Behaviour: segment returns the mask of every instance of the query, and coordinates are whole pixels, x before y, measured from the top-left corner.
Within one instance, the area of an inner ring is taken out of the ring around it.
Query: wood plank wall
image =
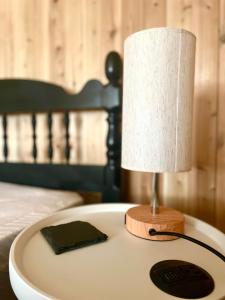
[[[91,78],[97,78],[105,82],[104,69],[104,60],[107,53],[112,49],[123,53],[123,41],[131,33],[146,28],[163,26],[182,27],[193,32],[197,36],[194,112],[193,168],[191,172],[179,174],[166,174],[161,177],[160,187],[162,200],[165,204],[179,209],[187,213],[198,217],[212,224],[225,231],[225,0],[0,0],[0,78],[8,77],[31,78],[52,81],[75,91],[79,90],[86,81]],[[103,146],[106,130],[104,113],[80,113],[71,115],[71,125],[72,161],[104,163],[104,150]],[[27,116],[10,118],[10,125],[9,129],[11,150],[10,155],[11,160],[21,159],[31,161],[31,133],[29,129],[30,121]],[[126,172],[126,192],[123,200],[137,202],[148,202],[150,195],[150,175],[132,172]],[[61,141],[64,133],[61,127],[62,116],[58,113],[54,118],[54,161],[58,162],[63,160]],[[45,115],[40,115],[38,121],[38,139],[39,161],[46,161],[47,154],[46,135],[44,131],[45,123]],[[24,141],[21,147],[18,142],[20,138]]]

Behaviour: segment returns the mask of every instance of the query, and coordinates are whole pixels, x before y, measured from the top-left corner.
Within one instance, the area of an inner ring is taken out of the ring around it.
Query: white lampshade
[[[124,63],[122,135],[122,167],[131,170],[153,172],[175,172],[189,170],[191,167],[191,152],[193,92],[194,78],[195,52],[195,36],[191,33],[183,29],[161,28],[154,28],[135,33],[128,37],[125,42]]]

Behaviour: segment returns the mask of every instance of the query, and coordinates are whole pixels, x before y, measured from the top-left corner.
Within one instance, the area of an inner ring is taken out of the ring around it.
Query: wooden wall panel
[[[194,140],[193,149],[193,168],[191,172],[179,174],[166,174],[161,177],[161,196],[164,204],[178,208],[185,212],[199,217],[225,230],[225,195],[223,182],[225,178],[225,134],[224,125],[225,71],[224,67],[225,55],[225,0],[0,0],[0,78],[10,77],[29,78],[51,81],[64,86],[74,92],[79,91],[87,80],[94,77],[106,82],[104,71],[104,62],[106,54],[112,50],[119,51],[123,56],[123,41],[130,33],[146,28],[163,26],[182,27],[191,31],[197,36],[193,131]],[[70,128],[72,152],[71,157],[72,162],[91,163],[104,163],[104,143],[106,131],[105,113],[70,113]],[[29,128],[30,120],[26,117],[16,117],[10,119],[8,132],[12,134],[9,142],[11,150],[9,159],[31,161],[31,133]],[[126,186],[124,200],[136,202],[148,202],[150,197],[150,175],[136,172],[125,172],[125,180]],[[55,114],[53,123],[54,139],[54,162],[64,162],[63,156],[64,146],[61,142],[65,133],[62,128],[63,114]],[[47,162],[46,115],[38,115],[38,122],[37,126],[38,138],[39,161]],[[26,142],[19,146],[19,139],[26,140]]]
[[[218,89],[219,93],[218,104],[218,123],[217,131],[218,129],[217,140],[217,168],[216,201],[215,205],[216,215],[216,226],[221,229],[225,231],[225,1],[221,0],[220,5],[220,13],[219,36],[219,61],[218,68],[219,74]]]
[[[194,116],[194,147],[193,151],[194,157],[194,166],[195,178],[193,175],[194,183],[190,188],[195,191],[197,210],[197,216],[204,216],[204,220],[214,224],[215,220],[215,197],[216,175],[216,159],[217,121],[217,105],[218,71],[218,37],[219,15],[219,1],[203,1],[198,3],[194,2],[194,31],[198,39],[196,51],[197,55],[196,60],[196,74]]]
[[[167,26],[182,27],[193,32],[197,37],[196,50],[195,91],[194,98],[193,137],[193,167],[191,172],[177,175],[168,175],[164,176],[165,183],[164,188],[164,194],[169,203],[190,214],[200,217],[213,224],[215,221],[215,196],[216,174],[216,145],[217,133],[216,129],[217,119],[217,109],[218,59],[218,37],[219,15],[219,1],[182,1],[177,0],[169,2],[170,4],[167,8]]]
[[[106,55],[110,50],[121,50],[120,21],[120,1],[67,0],[63,1],[43,0],[0,0],[3,27],[7,29],[9,39],[5,40],[4,30],[1,30],[0,38],[5,46],[0,49],[0,56],[3,61],[7,60],[0,68],[0,78],[9,77],[30,78],[50,81],[64,86],[72,92],[78,92],[88,79],[96,78],[106,82],[104,71],[104,63]],[[71,137],[71,162],[90,163],[105,163],[105,148],[106,128],[106,113],[95,113],[71,113],[70,117],[71,123],[70,129]],[[53,119],[53,128],[54,132],[53,139],[54,154],[53,162],[64,162],[64,146],[63,142],[65,133],[62,127],[63,119],[63,114],[54,114]],[[29,143],[19,145],[11,134],[9,142],[11,148],[9,158],[13,160],[31,161],[31,136],[28,128],[28,135],[26,130],[21,132],[19,136],[24,140],[29,138]],[[37,141],[38,151],[38,162],[47,162],[47,140],[43,130],[46,126],[46,116],[38,116],[37,125],[38,137]],[[16,123],[19,128],[23,126],[23,118],[14,118],[10,123],[10,132],[16,132]]]

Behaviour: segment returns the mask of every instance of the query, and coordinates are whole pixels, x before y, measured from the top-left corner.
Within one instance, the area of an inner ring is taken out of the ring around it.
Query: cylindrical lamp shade
[[[125,42],[124,63],[123,100],[122,145],[122,167],[130,170],[152,172],[172,172],[185,171],[191,169],[191,155],[192,145],[191,141],[192,133],[192,118],[193,96],[195,53],[195,36],[191,33],[182,29],[162,28],[154,28],[135,33],[128,37]]]

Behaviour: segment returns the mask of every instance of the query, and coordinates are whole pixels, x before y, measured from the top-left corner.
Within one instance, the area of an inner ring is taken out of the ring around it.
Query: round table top
[[[53,299],[72,300],[76,299],[83,300],[104,300],[127,299],[131,300],[168,299],[178,299],[159,290],[150,280],[149,271],[154,264],[162,260],[171,259],[184,260],[195,264],[206,270],[215,279],[215,288],[212,294],[203,299],[222,299],[225,295],[224,283],[225,273],[225,264],[217,257],[210,252],[199,246],[182,239],[160,242],[145,240],[134,236],[127,232],[124,225],[124,216],[126,211],[134,205],[128,204],[98,204],[78,207],[59,212],[34,224],[23,231],[15,240],[11,248],[9,261],[10,279],[14,291],[19,300],[30,300]],[[87,221],[109,236],[108,241],[64,253],[56,256],[41,234],[40,229],[47,226],[70,222],[77,220]],[[207,243],[221,252],[225,253],[225,235],[211,226],[190,216],[185,216],[185,233]]]

